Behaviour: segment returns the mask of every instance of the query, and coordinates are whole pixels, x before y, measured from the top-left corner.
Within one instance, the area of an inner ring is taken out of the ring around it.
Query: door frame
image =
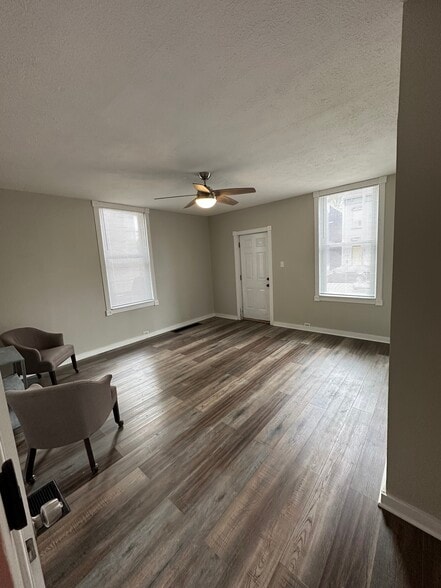
[[[268,272],[270,280],[269,299],[270,324],[273,325],[274,320],[273,301],[273,274],[272,251],[272,226],[266,226],[252,229],[233,231],[234,256],[235,268],[236,305],[237,312],[236,319],[241,321],[243,318],[243,303],[242,286],[240,277],[241,273],[241,263],[239,241],[240,236],[250,234],[263,233],[267,233],[268,255]]]
[[[10,531],[6,518],[2,501],[0,497],[0,540],[2,541],[8,567],[15,587],[20,588],[44,588],[45,584],[28,503],[18,455],[11,423],[2,380],[0,375],[0,464],[7,459],[12,459],[21,495],[26,516],[27,524],[23,529]],[[30,563],[26,543],[31,539],[36,555],[34,560]]]

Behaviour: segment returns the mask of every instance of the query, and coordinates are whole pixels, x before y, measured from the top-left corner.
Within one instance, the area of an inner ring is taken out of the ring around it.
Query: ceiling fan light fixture
[[[196,199],[195,203],[201,208],[206,209],[212,208],[216,203],[216,197],[214,196],[206,196],[208,197],[202,196],[198,196]]]
[[[255,193],[256,191],[255,187],[237,188],[228,188],[212,190],[205,182],[210,178],[211,174],[210,172],[199,172],[198,176],[203,183],[193,183],[193,186],[196,191],[196,195],[185,195],[158,197],[153,198],[156,200],[160,200],[174,198],[192,198],[192,200],[185,205],[184,209],[190,208],[196,204],[199,207],[203,209],[211,209],[216,203],[228,205],[235,205],[239,204],[237,200],[230,198],[231,195],[248,194]]]

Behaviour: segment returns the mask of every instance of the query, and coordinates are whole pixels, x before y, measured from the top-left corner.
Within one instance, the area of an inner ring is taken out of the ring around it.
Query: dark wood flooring
[[[117,387],[124,429],[118,430],[111,416],[92,441],[101,472],[92,479],[82,442],[58,450],[40,451],[36,462],[37,485],[54,478],[66,494],[73,512],[39,538],[39,550],[48,587],[243,587],[379,587],[441,587],[441,543],[378,508],[377,503],[385,461],[388,349],[387,345],[283,329],[257,323],[214,319],[178,334],[169,333],[139,345],[80,363],[79,377],[67,369],[59,374],[60,381],[101,376],[110,372]],[[16,437],[23,462],[26,448],[20,432]]]

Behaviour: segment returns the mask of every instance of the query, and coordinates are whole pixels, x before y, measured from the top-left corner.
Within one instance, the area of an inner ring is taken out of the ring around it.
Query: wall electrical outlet
[[[304,322],[304,326],[309,327],[311,327],[311,323],[307,322]]]
[[[151,332],[148,330],[144,330],[143,333],[145,335],[147,335]]]
[[[283,268],[285,267],[285,262],[284,261],[280,261],[280,267]]]

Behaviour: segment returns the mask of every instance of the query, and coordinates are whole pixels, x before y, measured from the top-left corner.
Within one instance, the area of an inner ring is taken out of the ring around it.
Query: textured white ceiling
[[[186,199],[153,202],[153,197],[192,193],[193,172],[212,170],[212,188],[255,185],[258,194],[236,197],[240,202],[236,209],[394,172],[402,5],[400,0],[232,0],[3,0],[0,19],[0,187],[21,190],[142,205],[171,210],[182,210]],[[232,207],[218,205],[207,214],[230,211]],[[206,214],[193,206],[191,212]]]

